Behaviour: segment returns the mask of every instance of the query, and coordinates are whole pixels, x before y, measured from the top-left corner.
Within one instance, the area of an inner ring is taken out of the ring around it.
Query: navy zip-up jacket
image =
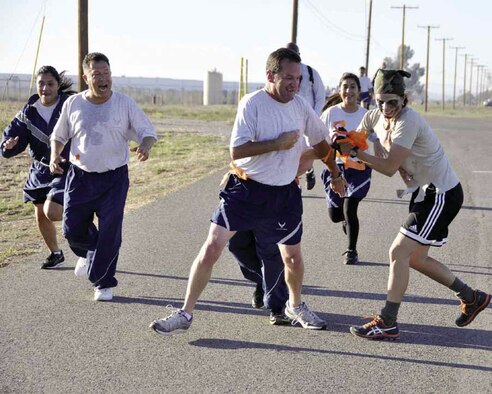
[[[50,136],[60,115],[63,103],[70,96],[65,93],[60,93],[59,97],[59,101],[48,124],[44,120],[33,105],[40,97],[36,94],[30,97],[27,103],[22,110],[15,117],[10,124],[4,129],[0,146],[0,152],[3,157],[8,158],[15,156],[21,153],[29,146],[29,153],[34,161],[38,161],[49,166],[50,156]],[[14,138],[19,137],[18,142],[14,148],[9,150],[4,150],[4,143],[10,138]],[[68,162],[70,147],[68,143],[64,148],[62,155]]]

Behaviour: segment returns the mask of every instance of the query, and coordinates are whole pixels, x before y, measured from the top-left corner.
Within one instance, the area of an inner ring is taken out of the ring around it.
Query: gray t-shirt
[[[388,131],[384,129],[385,118],[378,109],[370,110],[363,119],[359,128],[376,133],[383,146],[389,151],[392,144],[399,145],[410,150],[410,154],[402,164],[402,168],[414,178],[411,186],[415,191],[418,186],[424,191],[432,183],[436,188],[437,193],[444,193],[457,185],[459,180],[448,159],[437,137],[430,127],[420,115],[410,108],[404,107],[396,121],[391,123],[391,127]],[[421,192],[417,201],[423,196]]]

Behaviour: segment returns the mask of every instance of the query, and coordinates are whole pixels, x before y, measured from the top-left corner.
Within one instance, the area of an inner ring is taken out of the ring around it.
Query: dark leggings
[[[356,198],[352,197],[344,197],[343,200],[343,207],[335,208],[328,208],[328,213],[330,218],[334,223],[338,223],[344,221],[346,222],[346,226],[348,241],[348,250],[356,250],[357,243],[359,231],[359,222],[357,214],[358,206],[361,199]]]

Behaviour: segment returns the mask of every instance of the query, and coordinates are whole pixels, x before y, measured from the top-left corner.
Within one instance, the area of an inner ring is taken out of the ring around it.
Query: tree
[[[425,73],[425,67],[420,67],[420,63],[416,63],[410,66],[409,65],[409,60],[414,56],[414,51],[410,47],[405,45],[404,48],[404,70],[411,73],[411,77],[405,80],[407,94],[410,100],[420,98],[422,97],[424,86],[420,83],[420,79]],[[386,69],[400,69],[400,58],[401,44],[398,48],[397,54],[395,58],[386,57],[383,62],[385,63]]]

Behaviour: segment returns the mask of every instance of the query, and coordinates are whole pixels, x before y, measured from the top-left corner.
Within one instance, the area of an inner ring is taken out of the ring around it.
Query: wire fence
[[[159,86],[159,83],[155,83],[156,88],[148,85],[153,85],[147,82],[146,86],[135,86],[135,81],[129,81],[132,83],[124,84],[125,78],[115,78],[113,81],[113,89],[134,98],[140,104],[169,105],[179,105],[192,106],[203,105],[203,83],[200,81],[193,81],[194,83],[183,81],[174,83],[175,86]],[[0,77],[0,101],[11,101],[26,102],[30,95],[35,93],[35,87],[30,93],[30,80],[15,75],[13,76]],[[237,105],[238,99],[238,89],[233,87],[234,83],[228,83],[228,86],[222,90],[222,96],[219,104],[228,105]],[[77,87],[74,81],[74,87]]]

